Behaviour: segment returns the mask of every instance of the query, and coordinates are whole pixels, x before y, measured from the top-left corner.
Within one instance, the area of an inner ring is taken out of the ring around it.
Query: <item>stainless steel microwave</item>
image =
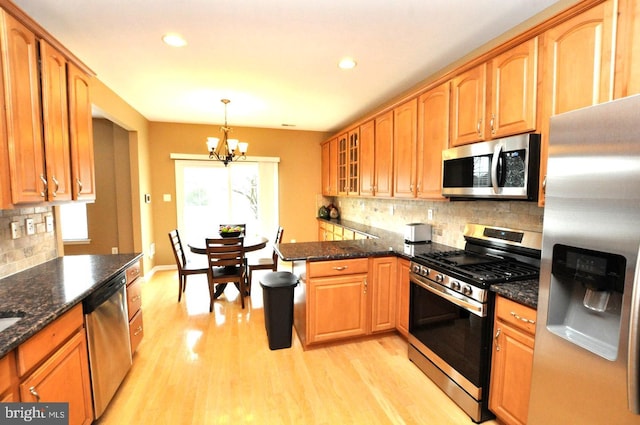
[[[443,151],[442,156],[443,161],[442,192],[443,196],[454,198],[475,199],[516,199],[534,201],[538,199],[539,170],[540,166],[540,134],[529,133],[467,145],[449,149]]]

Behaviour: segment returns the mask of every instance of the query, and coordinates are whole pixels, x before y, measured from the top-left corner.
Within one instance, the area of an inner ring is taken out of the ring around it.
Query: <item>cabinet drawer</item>
[[[131,346],[131,351],[132,355],[135,352],[143,337],[143,321],[142,310],[140,309],[135,313],[134,317],[130,320],[129,327],[130,338]]]
[[[531,334],[535,334],[536,319],[537,315],[535,310],[531,308],[505,298],[500,296],[496,296],[496,318],[515,327]]]
[[[134,315],[141,307],[141,280],[135,280],[132,284],[128,285],[126,289],[127,293],[127,297],[128,317],[130,321]]]
[[[69,338],[75,331],[83,326],[83,319],[82,304],[80,303],[40,331],[18,347],[17,351],[18,359],[18,372],[21,377],[23,375],[46,357]]]
[[[127,285],[131,284],[134,281],[140,276],[141,270],[141,263],[139,259],[138,261],[131,265],[126,271],[126,279]]]
[[[11,385],[14,380],[15,372],[13,364],[14,352],[10,352],[2,358],[0,360],[0,394],[6,391]]]
[[[308,267],[309,278],[324,276],[332,276],[361,273],[368,273],[368,260],[366,257],[361,259],[353,259],[328,261],[310,262]]]

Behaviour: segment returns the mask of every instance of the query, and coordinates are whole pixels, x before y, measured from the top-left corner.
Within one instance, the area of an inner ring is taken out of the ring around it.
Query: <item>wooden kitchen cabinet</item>
[[[417,155],[417,197],[425,199],[444,199],[441,193],[442,189],[442,150],[449,148],[449,118],[450,96],[450,83],[446,82],[421,95],[418,99],[418,132]]]
[[[15,353],[12,351],[0,359],[0,403],[13,402],[19,402],[18,379],[15,363]]]
[[[535,37],[497,56],[490,61],[491,77],[491,86],[489,91],[490,105],[486,121],[489,126],[488,130],[490,138],[497,138],[536,130],[536,120],[538,53],[538,38]]]
[[[396,282],[397,289],[396,316],[396,328],[403,336],[408,337],[409,333],[409,283],[410,261],[402,258],[398,258]]]
[[[360,142],[359,181],[359,194],[362,196],[373,196],[375,193],[375,161],[376,157],[375,146],[375,120],[370,120],[360,126]]]
[[[487,85],[487,64],[483,63],[454,77],[451,83],[451,117],[450,119],[451,127],[450,146],[458,146],[479,141],[485,138],[486,95]]]
[[[367,297],[368,259],[358,259],[312,262],[307,262],[306,343],[310,344],[333,341],[351,337],[366,335],[367,331]]]
[[[615,88],[614,97],[620,98],[640,93],[640,2],[636,0],[619,0],[618,5],[619,13],[616,62]]]
[[[129,329],[131,348],[131,354],[133,355],[142,339],[144,334],[141,290],[142,279],[140,278],[141,270],[141,262],[139,260],[126,269],[126,280],[127,302],[129,325]]]
[[[52,47],[44,40],[39,40],[40,50],[43,129],[46,172],[46,200],[53,201],[67,201],[72,199],[71,182],[70,147],[69,142],[69,124],[67,90],[67,60],[61,53]]]
[[[397,259],[394,255],[393,257],[375,257],[370,259],[369,284],[367,289],[368,295],[371,299],[371,333],[393,330],[396,326],[396,277]]]
[[[358,177],[359,179],[359,129],[355,128],[337,137],[338,175],[338,195],[357,195],[359,188]]]
[[[615,48],[615,37],[614,30],[616,26],[615,4],[613,0],[608,0],[546,31],[541,37],[541,72],[542,90],[539,95],[540,107],[539,127],[542,134],[540,170],[540,186],[539,203],[544,205],[544,185],[546,174],[548,152],[549,118],[554,115],[592,105],[612,100],[613,89],[611,85],[614,63],[611,59],[611,55]]]
[[[455,146],[532,131],[536,129],[537,93],[538,39],[535,37],[516,46],[486,62],[456,76],[452,81],[451,138],[450,145]]]
[[[2,51],[2,71],[4,83],[5,110],[12,202],[16,204],[41,202],[45,200],[46,192],[45,186],[46,182],[44,156],[44,148],[41,131],[42,127],[39,79],[38,46],[35,34],[5,11],[0,9],[0,14],[2,21],[0,40]]]
[[[527,419],[532,367],[536,316],[536,310],[497,295],[494,325],[494,336],[490,386],[489,407],[502,423],[509,425],[526,424]]]
[[[80,70],[76,65],[68,63],[69,110],[71,163],[72,170],[71,175],[73,183],[73,200],[94,201],[96,197],[96,191],[94,157],[93,137],[90,92],[90,76]]]
[[[391,197],[393,194],[393,174],[394,152],[394,111],[389,111],[380,115],[375,118],[375,162],[374,185],[374,195],[378,197]]]
[[[337,137],[323,143],[321,147],[322,151],[322,194],[325,196],[336,196],[338,193],[338,180],[337,176],[338,160]]]
[[[416,173],[416,160],[415,155],[417,144],[417,98],[414,98],[393,109],[394,117],[394,136],[393,140],[394,146],[394,180],[393,178],[394,187],[393,196],[401,198],[411,198],[415,197],[416,191],[415,177]]]
[[[18,347],[17,352],[17,367],[21,382],[19,383],[20,400],[24,402],[69,402],[69,425],[91,424],[93,420],[93,412],[86,338],[81,304],[78,304]]]

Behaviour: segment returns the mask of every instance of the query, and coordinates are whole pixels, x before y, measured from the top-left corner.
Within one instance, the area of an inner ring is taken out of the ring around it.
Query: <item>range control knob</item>
[[[442,283],[444,280],[444,276],[441,274],[437,274],[435,277],[436,282]]]
[[[461,285],[459,281],[454,280],[452,281],[451,282],[451,288],[454,290],[459,291],[461,286]]]
[[[471,286],[469,285],[465,285],[462,290],[463,294],[468,296],[472,294],[473,291]]]
[[[421,266],[417,264],[413,264],[412,267],[412,271],[417,274],[419,274],[421,269]]]
[[[421,275],[426,277],[427,276],[430,274],[430,270],[426,267],[422,266],[421,269]]]

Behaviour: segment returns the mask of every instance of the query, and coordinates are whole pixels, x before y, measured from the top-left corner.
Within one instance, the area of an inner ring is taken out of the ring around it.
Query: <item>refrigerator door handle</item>
[[[640,414],[640,378],[639,374],[640,370],[639,363],[640,357],[639,353],[640,335],[639,336],[640,326],[639,322],[640,318],[640,249],[639,247],[633,283],[629,330],[629,344],[627,360],[627,383],[628,405],[630,411],[635,414]]]

